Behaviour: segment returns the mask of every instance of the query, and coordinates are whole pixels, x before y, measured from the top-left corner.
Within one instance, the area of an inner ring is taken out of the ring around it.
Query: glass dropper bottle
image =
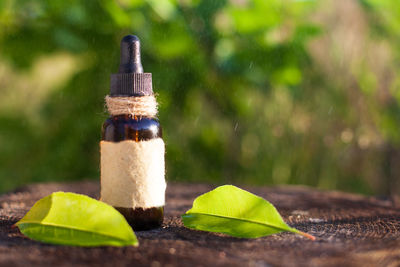
[[[152,73],[144,73],[140,56],[140,42],[137,36],[127,35],[121,40],[121,55],[119,73],[111,75],[111,84],[110,95],[106,97],[106,105],[111,116],[103,123],[101,147],[101,200],[113,206],[125,217],[134,230],[144,230],[162,226],[166,187],[165,178],[165,165],[164,160],[165,148],[162,136],[162,129],[157,118],[157,106],[152,87]]]

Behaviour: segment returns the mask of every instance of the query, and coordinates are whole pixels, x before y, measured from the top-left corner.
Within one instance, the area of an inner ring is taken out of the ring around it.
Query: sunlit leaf
[[[193,207],[182,216],[183,222],[186,227],[198,230],[222,233],[241,238],[255,238],[282,232],[287,231],[302,235],[313,240],[316,238],[289,226],[285,223],[278,212],[272,204],[262,198],[234,186],[230,185],[224,185],[200,196],[194,200]]]
[[[138,246],[138,241],[132,229],[122,215],[112,207],[104,203],[83,195],[72,193],[56,192],[44,198],[40,199],[22,219],[16,224],[23,234],[34,240],[55,244],[78,246]]]

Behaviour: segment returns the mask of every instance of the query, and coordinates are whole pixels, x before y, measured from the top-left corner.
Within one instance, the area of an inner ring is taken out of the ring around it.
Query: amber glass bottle
[[[132,35],[128,35],[123,38],[121,42],[121,61],[119,69],[119,73],[111,75],[111,91],[109,97],[114,98],[122,97],[131,99],[140,97],[153,96],[151,77],[151,73],[143,73],[143,70],[140,59],[140,43],[138,38]],[[114,206],[127,220],[130,225],[136,230],[145,230],[161,226],[163,220],[165,188],[157,191],[162,192],[163,196],[159,196],[156,202],[161,205],[152,206],[150,204],[144,207],[138,206],[126,207],[130,205],[120,206],[117,204],[119,200],[115,201],[113,192],[124,192],[124,183],[113,182],[121,178],[116,174],[110,173],[113,167],[108,166],[106,161],[120,160],[102,154],[102,195],[102,200]],[[112,115],[104,122],[102,130],[102,146],[105,142],[107,146],[127,141],[134,142],[133,146],[146,142],[159,141],[162,137],[162,129],[159,122],[155,116],[137,115],[133,113],[125,114]],[[162,140],[162,150],[149,153],[157,154],[157,159],[163,158],[159,173],[162,171],[162,175],[156,175],[160,182],[159,184],[165,183],[164,176],[164,151]],[[155,181],[152,177],[148,178],[144,177],[143,181],[148,182],[144,188],[152,188],[148,181]],[[155,202],[151,193],[145,192],[151,203]],[[131,180],[138,178],[130,172],[127,178]],[[147,158],[139,158],[145,162],[152,161],[151,157]],[[112,183],[116,188],[103,188]],[[128,168],[136,162],[127,162]],[[118,157],[125,158],[125,154],[117,154]],[[133,198],[131,203],[135,203],[135,194],[132,194]],[[115,161],[113,166],[120,166]],[[129,181],[131,186],[136,182]],[[148,170],[149,175],[155,173]],[[139,187],[131,190],[139,190]]]
[[[102,132],[102,141],[118,142],[126,140],[133,140],[137,142],[150,140],[156,138],[162,138],[162,129],[157,119],[155,118],[131,116],[132,115],[120,115],[116,116],[112,116],[104,122]],[[161,226],[163,219],[163,207],[154,207],[145,209],[143,208],[134,208],[114,207],[125,217],[130,225],[136,230],[145,230],[155,228]]]

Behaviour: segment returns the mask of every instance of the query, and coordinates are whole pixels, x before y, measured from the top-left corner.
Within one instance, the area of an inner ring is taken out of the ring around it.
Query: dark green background
[[[399,88],[400,4],[395,0],[289,1],[267,0],[234,0],[228,1],[170,0],[29,1],[1,0],[0,8],[0,192],[28,183],[43,181],[71,181],[99,177],[99,142],[101,125],[107,116],[104,106],[104,97],[108,93],[110,74],[118,70],[119,42],[125,34],[137,34],[142,40],[142,60],[145,71],[153,73],[153,82],[160,104],[160,120],[163,126],[166,144],[167,180],[172,181],[193,181],[244,184],[299,184],[371,194],[391,194],[399,192],[400,156],[399,150],[400,94]]]

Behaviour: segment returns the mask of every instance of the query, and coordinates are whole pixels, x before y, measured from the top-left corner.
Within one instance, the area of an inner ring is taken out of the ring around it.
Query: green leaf
[[[314,240],[314,237],[289,226],[285,223],[276,209],[272,204],[262,198],[234,186],[230,185],[224,185],[200,196],[194,200],[193,207],[182,216],[183,222],[186,227],[198,230],[222,233],[236,237],[245,238],[255,238],[286,231],[297,233]]]
[[[39,200],[21,220],[16,223],[22,233],[32,239],[46,243],[77,246],[102,246],[106,245],[115,246],[138,246],[138,241],[132,229],[124,218],[119,212],[109,205],[91,198],[87,196],[73,193],[56,192]]]

